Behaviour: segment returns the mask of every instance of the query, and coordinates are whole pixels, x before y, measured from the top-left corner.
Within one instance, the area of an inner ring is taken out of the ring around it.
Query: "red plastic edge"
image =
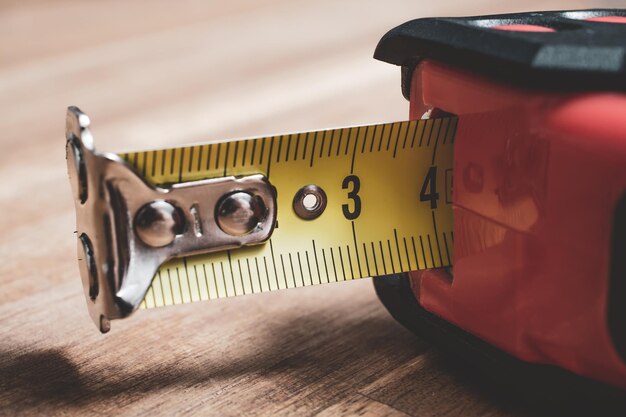
[[[520,90],[429,61],[424,61],[413,71],[410,118],[419,119],[427,108],[437,108],[459,116],[455,148],[453,211],[455,216],[453,281],[440,269],[411,274],[411,283],[416,297],[424,308],[514,356],[529,362],[556,365],[582,375],[626,389],[626,366],[614,348],[607,324],[611,234],[616,204],[626,190],[626,94],[611,93],[559,94]]]

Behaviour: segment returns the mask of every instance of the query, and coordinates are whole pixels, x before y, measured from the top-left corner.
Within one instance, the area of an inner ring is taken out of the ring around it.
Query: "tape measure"
[[[276,201],[276,216],[271,237],[261,244],[189,256],[178,256],[162,264],[154,276],[140,277],[151,282],[138,306],[130,306],[130,310],[165,306],[205,300],[377,276],[428,268],[451,266],[453,241],[452,200],[453,147],[457,121],[455,117],[439,118],[317,131],[121,154],[117,160],[108,154],[108,164],[133,166],[136,175],[156,189],[178,189],[186,184],[201,184],[205,179],[240,178],[260,174],[272,186]],[[80,181],[80,167],[92,164],[85,154],[91,145],[77,144],[76,137],[86,134],[75,126],[83,115],[79,114],[74,125],[68,124],[68,143],[73,143],[69,167],[77,167]],[[89,265],[82,269],[85,274],[98,275],[97,245],[93,238],[84,237],[80,244]],[[199,210],[196,203],[177,203],[199,235]],[[134,218],[126,203],[111,203],[110,217],[113,224],[121,217]],[[101,291],[92,277],[86,281],[93,304]],[[114,298],[125,292],[119,281],[109,297]],[[102,180],[103,184],[126,183],[107,173],[112,178]],[[123,232],[115,231],[116,236],[137,233],[136,221],[133,231]],[[87,179],[100,175],[83,168]],[[219,221],[216,205],[203,211],[215,210],[215,218]],[[126,246],[122,245],[115,253],[122,256]],[[118,199],[114,191],[109,191],[111,201]],[[152,256],[148,249],[141,256],[147,259]],[[126,217],[119,215],[124,210],[129,212]],[[135,249],[127,251],[137,257]],[[88,236],[79,230],[79,236]]]
[[[626,12],[617,8],[410,20],[387,33],[376,47],[375,58],[401,66],[403,96],[411,101],[410,117],[418,117],[427,109],[461,118],[463,124],[452,160],[457,120],[452,117],[295,134],[120,155],[99,153],[94,149],[87,116],[70,107],[67,122],[68,166],[76,203],[79,262],[89,313],[102,332],[109,330],[111,319],[124,318],[138,309],[397,273],[374,282],[379,299],[399,323],[490,374],[491,378],[528,396],[529,388],[536,387],[540,397],[569,399],[590,392],[610,401],[617,399],[606,384],[626,389],[626,337],[624,292],[626,224],[624,121],[626,67],[622,63]],[[455,263],[454,280],[445,270],[427,270],[407,276],[397,272],[449,266],[452,258],[452,171],[455,167],[462,180],[455,190],[455,228],[463,262]]]

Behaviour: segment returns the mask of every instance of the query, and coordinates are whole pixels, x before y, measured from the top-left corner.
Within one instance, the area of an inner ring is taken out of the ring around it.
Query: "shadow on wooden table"
[[[342,327],[333,322],[326,322],[323,317],[299,317],[272,329],[271,333],[255,339],[258,352],[227,362],[221,352],[194,352],[191,356],[185,346],[181,346],[181,357],[151,367],[137,362],[147,359],[139,353],[122,359],[103,345],[100,356],[109,355],[106,361],[74,361],[76,349],[38,349],[28,346],[0,345],[0,410],[7,410],[50,414],[49,410],[66,410],[81,413],[85,411],[100,411],[103,403],[128,404],[143,399],[168,390],[182,391],[191,387],[202,390],[198,397],[210,402],[218,402],[217,391],[222,398],[232,393],[234,401],[240,401],[233,386],[243,380],[249,385],[262,384],[262,379],[273,381],[281,395],[291,395],[300,389],[313,392],[321,384],[331,388],[337,383],[333,373],[355,373],[355,386],[352,394],[371,381],[361,376],[365,374],[384,374],[390,363],[394,367],[422,354],[426,349],[425,344],[403,330],[388,318],[365,315]],[[384,361],[400,346],[399,361]],[[119,365],[133,360],[137,365],[132,368]],[[205,355],[190,359],[196,353]],[[295,350],[294,346],[308,347]],[[216,389],[216,385],[225,387]]]
[[[49,415],[49,410],[98,411],[98,402],[111,401],[127,404],[169,388],[184,388],[201,386],[210,380],[241,377],[257,372],[267,374],[289,374],[293,384],[305,386],[312,383],[312,379],[324,379],[333,369],[337,367],[338,357],[327,352],[342,352],[355,360],[355,366],[366,366],[369,361],[381,361],[381,352],[387,355],[394,353],[385,345],[411,345],[408,350],[411,354],[401,367],[383,372],[363,383],[355,379],[353,392],[389,406],[410,415],[422,415],[425,410],[439,410],[441,415],[499,415],[506,413],[517,416],[540,415],[589,415],[589,409],[565,404],[562,409],[547,409],[541,404],[531,404],[518,398],[512,398],[453,360],[429,349],[422,341],[398,328],[391,328],[392,339],[374,336],[365,340],[352,340],[350,336],[364,331],[376,335],[389,335],[391,322],[377,317],[365,317],[355,323],[354,329],[330,329],[328,333],[341,332],[342,338],[331,338],[319,353],[313,353],[309,350],[294,354],[290,345],[283,344],[283,333],[293,339],[296,326],[299,340],[303,345],[310,342],[310,337],[320,325],[314,318],[300,319],[296,323],[287,323],[273,333],[271,340],[260,341],[262,353],[230,363],[223,363],[218,356],[202,358],[197,366],[190,367],[181,361],[165,363],[158,367],[131,371],[112,364],[104,370],[98,365],[74,362],[69,353],[61,349],[31,350],[27,347],[8,349],[0,346],[0,405],[5,410],[43,412]],[[597,411],[602,415],[624,415],[624,408],[617,411],[610,405]],[[284,358],[276,361],[276,355]]]

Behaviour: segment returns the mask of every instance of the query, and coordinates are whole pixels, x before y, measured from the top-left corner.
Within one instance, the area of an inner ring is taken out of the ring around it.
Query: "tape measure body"
[[[155,276],[142,304],[143,308],[155,307],[361,278],[451,265],[453,236],[451,203],[452,195],[453,147],[457,118],[445,118],[402,122],[301,133],[124,154],[119,155],[130,163],[151,183],[160,185],[235,175],[264,174],[276,189],[278,206],[276,227],[271,238],[264,244],[222,252],[175,259],[163,264]],[[312,220],[303,220],[292,208],[293,197],[307,184],[323,189],[326,196],[326,207],[320,216]]]

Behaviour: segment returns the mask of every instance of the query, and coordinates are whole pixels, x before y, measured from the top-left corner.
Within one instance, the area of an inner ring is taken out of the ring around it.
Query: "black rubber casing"
[[[584,19],[608,16],[626,17],[626,10],[616,9],[597,9],[591,10],[538,12],[455,18],[424,18],[410,21],[393,29],[383,36],[375,51],[374,58],[403,67],[402,77],[403,94],[409,100],[410,81],[413,68],[420,59],[426,58],[528,88],[554,90],[614,90],[626,91],[626,24],[615,24],[589,21]],[[514,24],[535,25],[553,29],[557,32],[527,32],[495,30],[491,27]]]

